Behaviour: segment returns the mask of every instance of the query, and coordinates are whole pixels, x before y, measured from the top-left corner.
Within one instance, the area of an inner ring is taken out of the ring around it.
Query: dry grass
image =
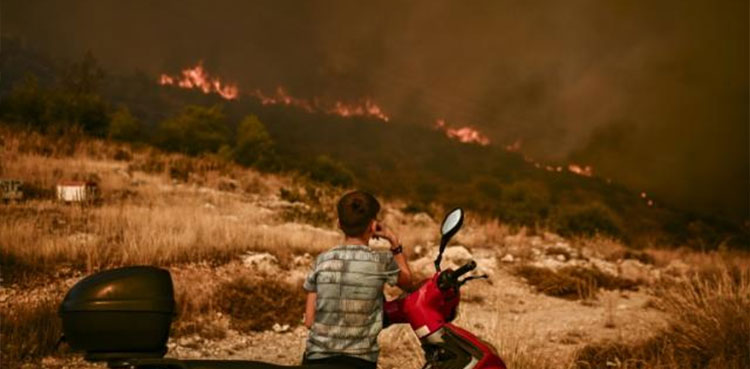
[[[570,299],[587,299],[595,297],[599,288],[610,290],[632,290],[637,288],[637,283],[629,280],[609,275],[596,269],[577,267],[566,267],[556,271],[545,268],[528,265],[518,267],[514,271],[515,274],[523,278],[539,292],[552,296]]]
[[[692,266],[697,270],[708,270],[717,268],[724,269],[730,269],[735,268],[746,269],[750,264],[750,253],[741,251],[721,249],[717,251],[701,252],[685,248],[669,249],[663,248],[661,249],[649,249],[648,252],[654,259],[654,264],[658,266],[666,266],[675,260],[680,260]]]
[[[148,148],[137,150],[124,145],[70,135],[58,137],[44,136],[33,133],[13,131],[0,127],[0,176],[21,179],[37,188],[50,189],[60,180],[97,178],[104,200],[100,206],[67,206],[51,200],[34,200],[0,207],[0,252],[4,282],[23,282],[44,274],[53,274],[62,268],[89,273],[100,269],[124,265],[145,264],[164,266],[203,261],[221,265],[247,250],[270,252],[283,261],[289,260],[294,253],[317,253],[339,240],[336,233],[293,224],[283,224],[284,204],[273,197],[284,186],[291,186],[289,179],[259,173],[222,162],[213,157],[189,158],[178,155],[167,155]],[[187,168],[189,183],[178,183],[173,180],[175,168]],[[114,160],[115,156],[123,158],[122,151],[133,152],[131,165]],[[149,167],[150,173],[138,172],[150,161],[159,162]],[[263,199],[270,204],[259,204],[258,199]]]
[[[288,224],[275,224],[261,209],[241,204],[224,204],[214,200],[215,205],[193,199],[153,207],[133,204],[109,205],[92,208],[81,208],[52,203],[30,203],[0,207],[0,216],[4,219],[0,226],[0,244],[6,281],[17,281],[40,273],[53,272],[63,266],[88,272],[116,266],[144,264],[167,266],[182,263],[205,261],[222,264],[249,250],[266,251],[276,255],[281,260],[286,260],[294,253],[317,253],[333,244],[338,236],[334,233]]]
[[[670,314],[670,320],[668,328],[649,339],[631,344],[612,342],[588,345],[579,351],[576,358],[577,367],[582,369],[615,367],[626,369],[636,368],[643,369],[738,369],[750,367],[750,274],[743,270],[739,275],[726,270],[710,278],[695,276],[688,281],[668,287],[661,295],[658,305]]]
[[[496,350],[498,355],[505,363],[508,368],[517,369],[565,369],[567,365],[552,361],[546,354],[542,354],[539,346],[530,345],[529,338],[533,333],[534,329],[526,326],[522,323],[511,326],[504,325],[501,321],[502,307],[502,298],[503,290],[499,288],[488,289],[484,288],[478,288],[487,302],[482,308],[491,310],[489,320],[486,316],[463,313],[459,313],[458,325],[467,328],[479,338]]]
[[[507,225],[498,221],[497,219],[484,219],[480,217],[475,217],[472,213],[472,218],[468,219],[464,229],[457,235],[457,242],[471,249],[480,248],[496,248],[503,245],[506,237],[514,233],[512,229]]]
[[[266,251],[277,257],[283,270],[298,253],[318,254],[340,240],[339,233],[286,222],[291,220],[324,225],[331,220],[320,215],[322,210],[331,209],[337,193],[313,193],[293,179],[259,173],[218,162],[213,157],[189,158],[75,136],[52,138],[30,133],[9,132],[0,126],[0,176],[24,179],[42,194],[59,180],[97,178],[105,199],[99,207],[78,207],[40,200],[0,207],[0,254],[4,283],[37,279],[44,274],[57,278],[61,268],[88,273],[121,265],[144,264],[171,266],[179,312],[173,327],[173,337],[196,334],[206,338],[224,338],[229,328],[245,331],[270,328],[274,323],[297,325],[305,300],[299,286],[236,272],[233,261],[245,251]],[[669,328],[652,339],[632,345],[619,343],[590,345],[578,352],[579,368],[624,368],[740,368],[747,360],[748,324],[748,277],[740,266],[750,265],[750,257],[727,252],[706,254],[657,250],[633,252],[614,240],[598,237],[573,241],[575,246],[592,251],[607,260],[635,259],[662,267],[677,258],[699,267],[691,284],[670,284],[653,304],[674,316]],[[491,310],[491,315],[459,316],[465,326],[494,345],[511,369],[568,368],[570,363],[550,362],[543,345],[529,343],[534,327],[501,326],[499,302],[503,289],[497,287],[466,295],[464,300]],[[26,304],[6,304],[1,312],[3,366],[51,354],[59,332],[56,301],[41,300]],[[634,289],[634,284],[594,270],[574,268],[554,272],[525,267],[516,270],[541,292],[571,299],[592,298],[599,289]],[[387,329],[381,336],[381,367],[418,369],[423,363],[418,339],[406,326]],[[408,250],[417,245],[434,245],[439,238],[436,218],[431,221],[394,211],[387,214],[385,221],[396,230]],[[503,247],[512,231],[498,222],[470,218],[456,241],[471,248]],[[282,188],[293,190],[309,208],[285,208],[276,198]],[[610,301],[608,313],[613,316],[614,307]]]
[[[184,266],[171,271],[174,286],[177,314],[172,326],[171,337],[178,337],[188,335],[197,334],[205,338],[223,338],[228,328],[228,321],[221,316],[218,307],[215,292],[220,281],[207,265],[196,264]]]
[[[5,306],[0,312],[0,336],[2,341],[0,354],[3,367],[13,367],[25,361],[32,361],[44,356],[55,353],[56,343],[61,335],[61,322],[57,314],[57,310],[59,303],[58,299],[46,298],[38,300],[24,301]]]
[[[204,338],[215,339],[224,338],[229,328],[242,332],[270,330],[274,324],[296,326],[300,323],[305,303],[305,293],[301,286],[275,280],[264,275],[257,275],[231,267],[229,272],[234,276],[223,279],[209,272],[201,273],[201,268],[175,273],[176,300],[178,308],[177,318],[173,325],[172,337],[196,334]]]
[[[247,277],[240,277],[221,284],[216,294],[217,303],[222,311],[231,317],[231,327],[241,332],[270,330],[274,324],[297,326],[300,322],[304,311],[306,294],[300,285],[294,285],[269,278]]]

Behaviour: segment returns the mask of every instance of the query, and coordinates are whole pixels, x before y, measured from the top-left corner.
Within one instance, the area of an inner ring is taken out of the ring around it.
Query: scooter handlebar
[[[438,285],[439,289],[443,290],[460,286],[458,279],[463,275],[475,269],[477,265],[475,261],[471,260],[464,265],[453,271],[449,270],[442,272],[438,280]]]
[[[467,273],[475,269],[477,265],[475,261],[471,260],[464,265],[460,267],[455,271],[453,273],[453,278],[457,280],[458,278]]]

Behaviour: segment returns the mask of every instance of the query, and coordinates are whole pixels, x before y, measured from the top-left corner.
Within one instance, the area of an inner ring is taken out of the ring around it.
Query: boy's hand
[[[388,228],[381,223],[377,222],[376,225],[376,230],[373,236],[380,238],[384,238],[389,241],[392,249],[398,247],[400,244],[398,237]]]

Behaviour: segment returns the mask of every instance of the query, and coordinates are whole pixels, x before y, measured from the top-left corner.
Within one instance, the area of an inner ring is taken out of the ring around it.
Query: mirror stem
[[[444,250],[447,243],[444,237],[442,240],[441,238],[441,244],[439,250],[439,252],[434,262],[436,271],[437,272],[441,271],[441,266],[442,255]]]

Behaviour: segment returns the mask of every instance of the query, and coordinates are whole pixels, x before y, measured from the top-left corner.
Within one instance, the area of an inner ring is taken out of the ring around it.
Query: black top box
[[[165,353],[171,322],[175,312],[175,303],[171,275],[167,270],[148,266],[132,266],[99,272],[80,281],[68,292],[60,307],[59,314],[62,318],[64,338],[73,349],[85,351],[87,360],[95,361],[104,360],[109,361],[135,358],[162,357]]]

